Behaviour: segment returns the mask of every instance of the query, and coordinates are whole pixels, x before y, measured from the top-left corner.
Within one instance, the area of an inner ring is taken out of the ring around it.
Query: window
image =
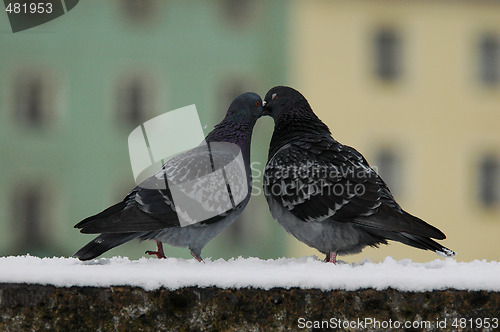
[[[225,116],[228,109],[231,103],[235,98],[241,94],[252,90],[248,86],[247,81],[237,78],[225,79],[220,86],[217,99],[218,103],[217,107],[220,115],[216,120],[217,123]]]
[[[401,163],[399,158],[394,151],[389,149],[386,149],[379,152],[375,157],[374,163],[376,171],[381,177],[387,185],[391,191],[393,195],[401,194],[402,188],[402,184]]]
[[[143,22],[150,18],[157,9],[156,7],[157,3],[152,0],[121,0],[121,6],[124,14],[130,21],[137,22]]]
[[[129,86],[127,87],[128,93],[125,115],[130,123],[140,123],[144,120],[145,106],[145,95],[144,86],[141,81],[136,79],[130,82]]]
[[[499,158],[494,155],[490,154],[482,157],[479,163],[479,176],[478,197],[479,201],[483,206],[488,207],[492,207],[498,205],[500,202],[500,165]]]
[[[256,5],[255,1],[247,0],[225,0],[221,2],[224,16],[228,22],[238,27],[242,26],[242,24],[248,23],[251,17],[255,17],[254,13],[256,9],[255,6]]]
[[[47,125],[52,121],[55,114],[55,96],[47,78],[40,74],[33,73],[31,74],[23,72],[18,77],[14,84],[13,100],[14,102],[13,109],[14,115],[18,122],[24,125],[35,127],[41,127]]]
[[[479,76],[481,82],[487,85],[498,85],[500,82],[500,38],[492,34],[486,34],[481,37],[479,44]]]
[[[119,123],[129,127],[135,128],[145,122],[155,115],[156,97],[153,82],[142,75],[137,75],[133,74],[120,80],[117,93],[116,112]]]
[[[387,81],[395,80],[400,74],[400,41],[395,31],[388,29],[381,29],[375,36],[375,72],[377,77],[382,80]]]
[[[45,248],[47,244],[47,239],[45,235],[48,233],[48,217],[47,213],[48,208],[47,195],[49,191],[40,186],[23,186],[16,189],[13,196],[12,207],[12,221],[15,225],[17,243],[20,246],[16,249],[24,253],[29,252],[39,252]]]

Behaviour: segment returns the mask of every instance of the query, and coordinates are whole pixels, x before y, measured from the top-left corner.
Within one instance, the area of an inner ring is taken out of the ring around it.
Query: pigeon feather
[[[360,252],[365,246],[376,246],[387,243],[387,240],[395,240],[414,247],[454,255],[453,251],[443,247],[431,239],[446,239],[440,230],[403,210],[395,200],[387,185],[358,151],[351,147],[341,144],[332,137],[329,129],[314,113],[306,99],[297,91],[289,87],[279,86],[271,89],[265,96],[264,114],[272,116],[275,122],[275,128],[270,144],[269,155],[264,174],[264,193],[273,216],[285,229],[299,240],[329,255],[336,252],[343,254]]]
[[[122,201],[93,216],[86,218],[74,226],[84,233],[101,234],[73,255],[82,260],[92,259],[114,247],[136,238],[143,240],[156,240],[159,245],[163,242],[176,246],[188,247],[196,259],[201,260],[201,250],[208,242],[236,219],[246,206],[250,198],[252,179],[250,169],[250,146],[253,128],[257,120],[262,114],[262,100],[256,93],[246,93],[237,97],[231,104],[224,119],[209,133],[201,145],[168,160],[158,172],[133,189]],[[192,216],[191,204],[201,204],[206,209],[216,213],[200,221]],[[185,195],[181,206],[174,201],[171,188],[172,184]],[[226,184],[215,181],[209,175],[216,171],[225,175]],[[181,217],[195,222],[181,226]],[[235,167],[233,162],[243,159],[242,164]]]

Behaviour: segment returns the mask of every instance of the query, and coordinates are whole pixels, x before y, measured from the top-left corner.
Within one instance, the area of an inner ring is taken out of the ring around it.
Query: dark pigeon
[[[186,152],[174,157],[165,163],[159,172],[147,179],[128,194],[123,201],[112,206],[98,214],[87,218],[74,226],[84,233],[101,234],[73,255],[81,260],[90,260],[112,248],[136,238],[143,240],[155,240],[159,250],[145,252],[164,259],[163,242],[174,246],[187,247],[198,261],[202,261],[201,254],[202,248],[240,215],[250,199],[252,178],[250,168],[250,147],[252,132],[257,119],[262,115],[262,100],[256,93],[246,93],[237,97],[231,104],[224,119],[205,138],[206,143]],[[180,186],[194,179],[194,186],[184,190],[188,195],[181,200],[173,198],[174,189],[172,183]],[[208,218],[202,219],[194,215],[192,207],[200,207],[200,201],[205,209],[214,213]],[[213,174],[223,177],[226,181],[214,181]],[[182,223],[188,219],[188,224]]]
[[[376,247],[380,244],[387,244],[387,240],[398,241],[407,245],[426,250],[431,250],[445,256],[455,256],[453,251],[438,244],[432,238],[440,240],[445,239],[445,235],[437,228],[406,212],[398,205],[387,186],[381,178],[370,166],[363,156],[353,148],[342,144],[332,138],[329,128],[315,115],[307,101],[299,92],[290,87],[278,86],[269,90],[264,99],[264,115],[269,115],[274,119],[275,125],[264,175],[264,193],[272,215],[285,230],[302,242],[326,254],[326,261],[335,263],[337,253],[342,255],[358,253],[366,246]]]

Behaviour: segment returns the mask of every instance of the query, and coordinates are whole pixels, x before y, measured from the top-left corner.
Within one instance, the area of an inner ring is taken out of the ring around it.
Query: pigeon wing
[[[207,145],[203,145],[170,159],[159,172],[142,183],[135,197],[137,203],[142,211],[160,218],[174,211],[183,218],[202,224],[215,222],[223,218],[234,209],[239,207],[248,195],[249,189],[249,180],[239,148],[236,144],[217,142],[213,142]],[[198,216],[194,211],[198,210]]]
[[[358,153],[353,153],[350,148],[343,146],[332,138],[326,135],[322,137],[303,137],[286,145],[275,153],[267,163],[265,171],[264,190],[266,195],[276,200],[300,219],[306,221],[323,221],[331,217],[338,219],[351,219],[357,216],[374,214],[379,205],[382,194],[374,171],[364,162],[364,158]]]
[[[244,165],[240,163],[234,166],[234,161],[238,154],[239,149],[236,144],[211,144],[209,150],[203,145],[176,156],[165,163],[161,169],[130,192],[123,201],[94,216],[88,218],[77,224],[74,228],[81,228],[81,233],[109,233],[138,232],[157,230],[170,227],[180,226],[179,213],[184,218],[191,218],[191,223],[208,224],[216,222],[222,219],[233,210],[240,208],[244,200],[248,198],[248,179]],[[200,207],[209,213],[195,219],[190,215],[192,207]],[[179,193],[184,194],[181,198],[176,199]]]
[[[402,210],[395,200],[386,184],[370,166],[363,156],[353,148],[340,144],[328,135],[303,137],[286,145],[275,153],[268,162],[265,170],[264,191],[268,199],[273,198],[298,218],[306,222],[314,221],[319,222],[351,222],[367,228],[389,231],[407,232],[411,234],[434,237],[439,239],[444,238],[444,234],[434,227]]]

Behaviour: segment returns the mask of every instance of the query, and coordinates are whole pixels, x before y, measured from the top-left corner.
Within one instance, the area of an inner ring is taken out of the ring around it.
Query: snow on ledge
[[[336,265],[319,261],[315,256],[299,258],[284,258],[273,260],[263,260],[256,258],[239,258],[227,260],[220,259],[212,261],[207,258],[204,264],[191,259],[169,258],[165,259],[143,258],[136,260],[119,257],[98,259],[86,262],[82,262],[74,258],[40,258],[29,256],[0,257],[0,283],[32,283],[64,287],[79,286],[93,286],[102,287],[124,285],[141,287],[147,290],[152,290],[164,287],[170,289],[194,286],[201,287],[238,288],[254,288],[269,289],[274,287],[330,290],[334,289],[351,290],[366,288],[383,289],[392,288],[404,291],[425,291],[447,289],[500,291],[500,263],[495,261],[477,260],[470,262],[458,262],[451,258],[423,263],[415,263],[408,259],[397,261],[390,257],[379,263],[373,263],[368,260],[352,264],[340,262]]]

